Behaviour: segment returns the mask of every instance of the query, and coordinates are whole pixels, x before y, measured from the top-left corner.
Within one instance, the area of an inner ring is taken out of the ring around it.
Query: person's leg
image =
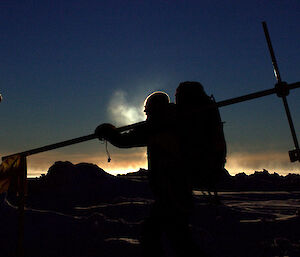
[[[144,256],[147,257],[157,257],[163,256],[163,248],[161,239],[162,233],[162,223],[163,223],[162,219],[159,215],[159,210],[157,210],[156,206],[153,206],[153,208],[149,217],[145,219],[142,225],[142,229],[141,233],[140,242]]]
[[[203,251],[195,241],[192,235],[192,231],[189,225],[189,220],[188,215],[184,214],[178,215],[173,215],[166,224],[166,229],[167,235],[176,257],[205,257],[210,256]]]

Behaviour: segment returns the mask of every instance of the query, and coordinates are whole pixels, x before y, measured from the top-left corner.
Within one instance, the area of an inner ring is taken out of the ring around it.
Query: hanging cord
[[[105,140],[105,145],[106,153],[108,158],[108,162],[112,161],[111,160],[110,153],[109,153],[107,140]]]

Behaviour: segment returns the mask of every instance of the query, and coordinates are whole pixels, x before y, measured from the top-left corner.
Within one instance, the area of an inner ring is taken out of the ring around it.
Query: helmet
[[[207,96],[200,82],[187,81],[185,82],[180,83],[176,90],[175,98],[176,100],[176,104],[182,105],[191,104],[195,105],[204,100],[202,99],[207,97]]]
[[[165,92],[157,91],[148,96],[145,101],[144,104],[144,111],[147,113],[151,112],[152,113],[158,111],[163,107],[167,106],[170,102],[170,100],[169,96]]]

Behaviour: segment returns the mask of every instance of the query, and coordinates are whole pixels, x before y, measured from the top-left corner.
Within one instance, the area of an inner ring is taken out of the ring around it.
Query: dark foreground
[[[216,257],[271,256],[300,256],[300,219],[299,215],[300,205],[300,192],[249,192],[221,193],[222,205],[207,204],[207,197],[196,191],[196,207],[191,222],[194,237],[199,246],[210,256]],[[142,256],[138,239],[141,227],[141,223],[148,214],[152,200],[146,197],[141,198],[120,196],[109,203],[100,203],[95,206],[79,206],[58,210],[39,210],[35,208],[28,208],[25,213],[25,257],[94,257],[98,256],[105,257],[138,257]],[[7,257],[14,256],[16,245],[17,217],[15,208],[2,199],[0,205],[0,256]]]

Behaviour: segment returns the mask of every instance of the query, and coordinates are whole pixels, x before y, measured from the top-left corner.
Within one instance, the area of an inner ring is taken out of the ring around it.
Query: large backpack
[[[223,123],[221,119],[219,110],[213,97],[209,97],[205,92],[201,84],[197,82],[184,82],[179,85],[176,94],[176,102],[178,113],[179,130],[181,145],[181,151],[186,164],[185,166],[190,177],[192,187],[211,191],[215,191],[217,186],[225,172],[226,172],[224,168],[226,160],[226,143],[223,128]]]

